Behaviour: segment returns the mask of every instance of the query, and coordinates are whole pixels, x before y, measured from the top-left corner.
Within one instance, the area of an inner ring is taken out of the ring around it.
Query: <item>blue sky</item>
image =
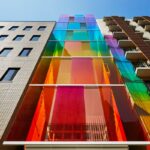
[[[37,21],[41,21],[43,20],[47,21],[51,20],[55,20],[57,21],[59,16],[62,14],[68,14],[72,15],[77,14],[94,14],[96,18],[102,18],[103,16],[118,15],[126,16],[126,17],[130,18],[134,16],[143,15],[149,15],[150,17],[150,0],[0,0],[0,21],[25,21],[23,20],[30,21],[30,20]]]

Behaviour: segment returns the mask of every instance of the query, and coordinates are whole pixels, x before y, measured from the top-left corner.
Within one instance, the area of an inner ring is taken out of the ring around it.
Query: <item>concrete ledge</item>
[[[27,145],[25,146],[26,150],[44,150],[42,149],[47,150],[126,150],[130,149],[128,147],[128,145],[99,145],[101,144],[97,145],[92,144],[90,145],[77,145],[79,144],[67,145],[64,144],[60,145],[53,145],[47,144],[49,145]]]

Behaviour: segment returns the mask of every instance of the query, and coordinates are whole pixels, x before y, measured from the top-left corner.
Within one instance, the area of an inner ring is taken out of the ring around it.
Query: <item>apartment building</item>
[[[76,16],[62,15],[57,22],[0,22],[0,60],[1,64],[0,75],[0,108],[1,112],[0,125],[0,129],[1,143],[5,145],[25,145],[25,149],[34,149],[38,147],[47,149],[51,148],[58,149],[68,148],[72,149],[76,148],[81,149],[113,149],[129,149],[129,145],[148,145],[150,137],[150,61],[150,56],[149,52],[150,46],[150,26],[149,17],[136,17],[132,19],[126,19],[123,17],[114,16],[96,20],[93,15],[74,15]],[[3,150],[6,147],[2,146]]]

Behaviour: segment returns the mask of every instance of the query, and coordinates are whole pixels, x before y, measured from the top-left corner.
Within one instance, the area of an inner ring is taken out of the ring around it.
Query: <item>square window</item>
[[[20,52],[19,56],[23,56],[21,57],[28,56],[29,55],[32,49],[33,48],[22,48],[24,49]]]
[[[30,31],[32,28],[32,26],[27,26],[22,30],[26,31]]]
[[[21,41],[23,39],[24,35],[18,35],[12,40],[15,41]]]
[[[19,27],[17,26],[13,26],[8,30],[13,31],[14,31]]]
[[[3,29],[4,27],[5,26],[0,26],[0,29]]]
[[[81,29],[86,29],[86,23],[81,23],[80,25]]]
[[[38,29],[38,31],[44,31],[46,28],[46,26],[40,26]]]
[[[0,41],[2,41],[8,37],[8,35],[0,35]]]
[[[1,52],[0,50],[0,56],[5,57],[9,54],[8,53],[14,48],[3,48]]]
[[[1,81],[12,81],[19,70],[21,68],[8,68],[6,72],[4,74],[0,80]]]
[[[74,22],[74,16],[70,16],[69,18],[69,22]]]
[[[38,41],[40,37],[40,35],[33,35],[31,39],[29,40],[32,41]]]

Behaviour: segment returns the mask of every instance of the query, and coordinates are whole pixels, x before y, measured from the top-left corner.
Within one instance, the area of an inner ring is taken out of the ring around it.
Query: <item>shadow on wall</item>
[[[0,145],[0,150],[24,150],[24,146],[8,146]]]
[[[150,145],[148,146],[129,146],[129,150],[150,150]]]

